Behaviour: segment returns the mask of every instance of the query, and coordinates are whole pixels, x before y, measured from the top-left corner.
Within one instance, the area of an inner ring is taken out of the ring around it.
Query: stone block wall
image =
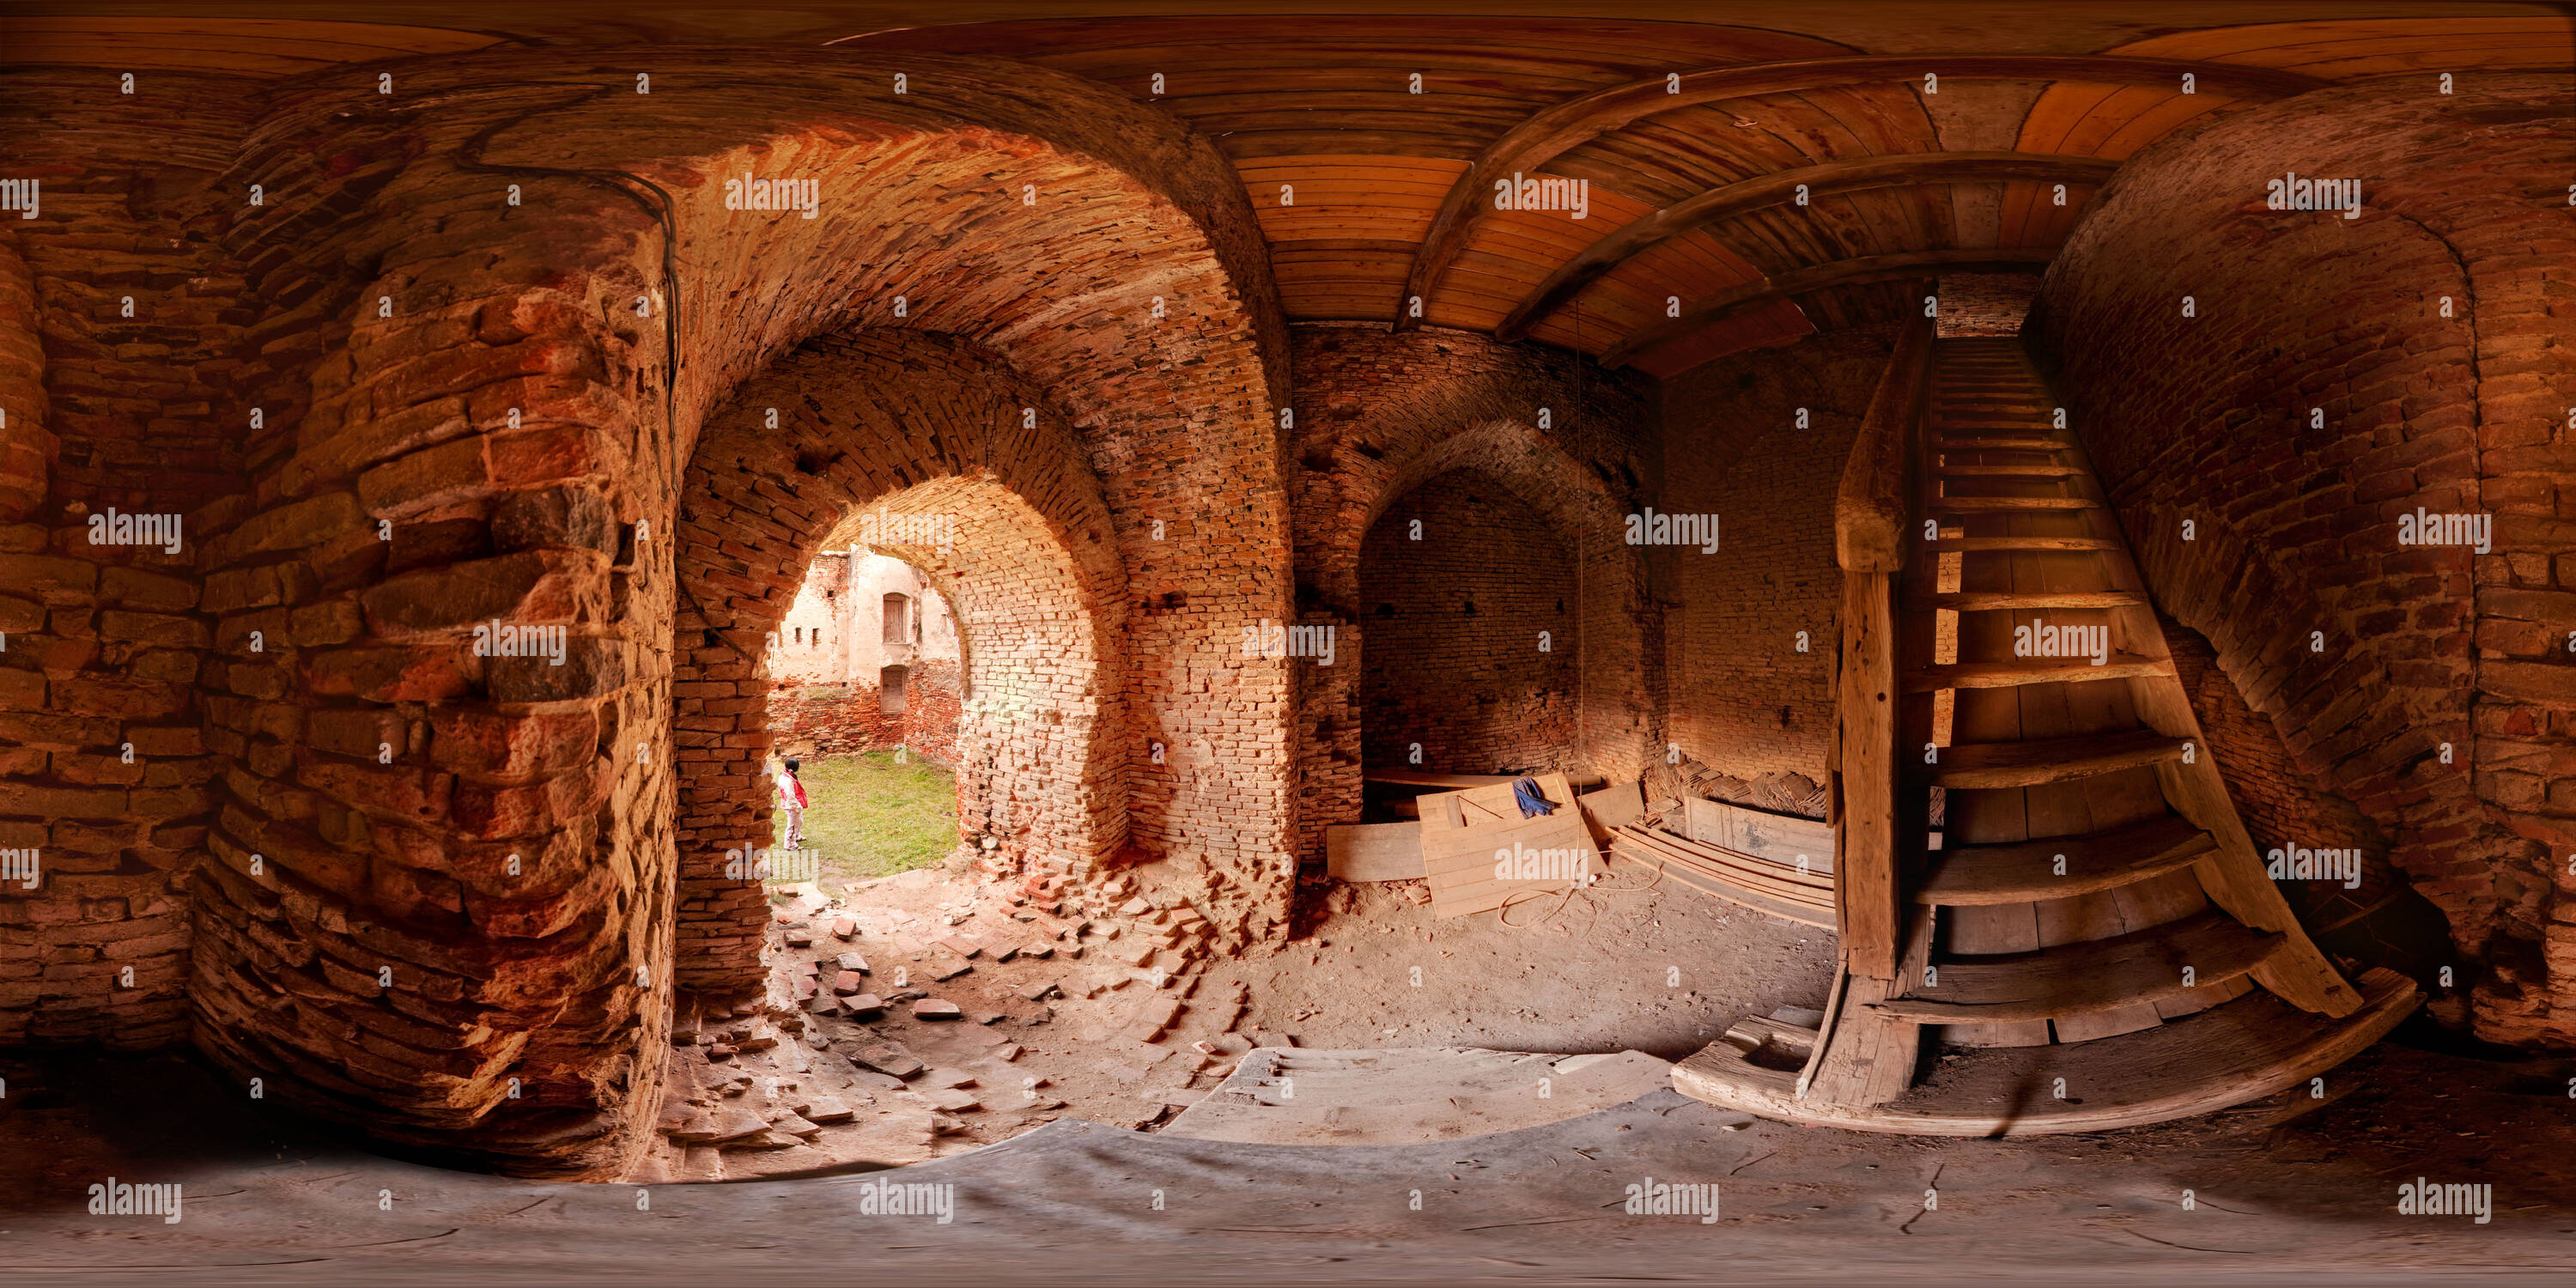
[[[2576,137],[2565,78],[2487,75],[2445,97],[2404,79],[2339,87],[2218,119],[2147,148],[2106,189],[2048,274],[2031,327],[2111,494],[2161,608],[2210,640],[2222,668],[2317,788],[2351,803],[2387,835],[2394,860],[2448,918],[2458,953],[2482,970],[2471,999],[2478,1033],[2496,1042],[2568,1042],[2576,1025],[2576,760],[2567,753],[2575,704],[2576,502],[2564,484],[2576,462],[2576,354],[2565,320],[2576,228],[2563,187],[2531,179],[2561,171]],[[2360,215],[2267,208],[2267,184],[2291,174],[2360,181]],[[2417,514],[2488,516],[2489,549],[2401,542],[2401,521]]]

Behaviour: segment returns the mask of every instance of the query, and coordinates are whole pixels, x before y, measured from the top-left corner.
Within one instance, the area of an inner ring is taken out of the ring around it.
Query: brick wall
[[[2576,884],[2562,858],[2576,851],[2576,759],[2567,755],[2576,668],[2563,643],[2576,624],[2576,503],[2564,486],[2576,454],[2567,418],[2576,371],[2563,316],[2576,235],[2562,185],[2533,179],[2563,170],[2575,114],[2564,78],[2492,75],[2442,97],[2393,80],[2333,89],[2223,117],[2146,149],[2111,183],[2048,274],[2031,326],[2111,493],[2161,607],[2212,641],[2220,666],[2318,789],[2349,802],[2387,834],[2395,863],[2447,915],[2460,955],[2484,967],[2472,999],[2478,1033],[2497,1042],[2566,1042],[2576,1035]],[[2362,181],[2362,216],[2267,209],[2267,182],[2289,173]],[[2493,515],[2492,552],[2399,544],[2399,517],[2417,511]]]
[[[1581,643],[1574,610],[1579,601],[1572,548],[1539,512],[1490,480],[1465,470],[1435,477],[1388,506],[1363,542],[1359,573],[1360,604],[1372,644],[1360,682],[1364,765],[1469,774],[1571,767],[1576,739],[1576,684]]]
[[[768,705],[769,724],[779,754],[816,756],[892,750],[900,746],[954,771],[963,701],[957,663],[931,660],[907,667],[905,710],[895,715],[884,714],[879,684],[853,681],[847,685],[781,686],[773,690]]]
[[[680,775],[680,983],[713,991],[757,986],[767,908],[759,882],[725,876],[725,851],[767,834],[771,797],[763,759],[786,731],[773,720],[766,648],[823,548],[844,548],[872,518],[881,534],[919,524],[922,543],[879,539],[874,547],[922,570],[959,616],[964,699],[951,762],[958,771],[961,827],[1000,838],[1009,853],[1049,875],[1085,876],[1128,839],[1123,571],[1097,482],[1051,400],[988,350],[947,337],[868,329],[813,339],[749,383],[710,420],[688,473],[680,509],[681,610],[676,624],[673,725]]]
[[[130,1050],[172,1045],[188,1034],[189,876],[201,859],[219,760],[203,726],[224,691],[198,575],[224,524],[216,499],[237,487],[246,405],[257,401],[265,370],[239,265],[220,243],[237,198],[220,180],[252,111],[233,82],[173,75],[152,78],[145,93],[119,95],[114,78],[48,71],[12,75],[12,174],[41,180],[38,218],[9,220],[10,246],[0,254],[0,466],[0,630],[0,847],[38,850],[38,888],[0,887],[0,1045],[94,1043]],[[178,546],[91,544],[90,516],[178,515]]]
[[[1573,677],[1572,763],[1619,779],[1640,774],[1660,740],[1662,697],[1660,625],[1637,550],[1623,544],[1624,519],[1650,492],[1658,465],[1651,383],[1634,373],[1607,373],[1557,350],[1496,344],[1487,336],[1433,329],[1393,335],[1382,325],[1309,324],[1293,328],[1298,418],[1289,477],[1295,539],[1298,621],[1335,627],[1339,657],[1333,667],[1295,667],[1299,770],[1298,849],[1304,863],[1321,864],[1323,826],[1359,818],[1366,724],[1361,677],[1372,663],[1374,607],[1363,595],[1365,539],[1380,520],[1431,479],[1454,474],[1526,504],[1580,561],[1582,594],[1567,601],[1581,667]]]
[[[43,126],[11,161],[42,167],[48,216],[9,229],[43,312],[47,431],[61,441],[42,521],[0,529],[0,612],[17,623],[0,710],[13,723],[0,826],[62,858],[35,899],[0,898],[6,924],[58,926],[0,959],[0,1040],[164,1042],[181,1026],[233,1078],[262,1077],[271,1099],[523,1174],[615,1175],[645,1138],[674,973],[678,850],[670,675],[680,477],[705,415],[798,342],[860,321],[976,335],[1030,374],[1112,501],[1069,541],[1121,548],[1143,610],[1124,633],[1156,732],[1192,749],[1149,790],[1082,801],[1148,851],[1192,859],[1189,896],[1239,934],[1283,922],[1290,786],[1283,670],[1230,656],[1239,620],[1287,613],[1286,531],[1273,407],[1285,402],[1284,330],[1241,182],[1213,149],[1156,112],[1084,82],[1020,65],[906,54],[901,65],[940,93],[888,97],[886,60],[843,52],[664,58],[656,87],[708,80],[646,126],[627,108],[632,71],[544,50],[403,61],[395,96],[339,73],[260,87],[155,72],[129,100],[96,74],[11,73]],[[192,542],[172,563],[121,547],[105,560],[70,550],[69,502],[184,511]],[[834,220],[726,212],[722,180],[748,172],[814,179]],[[498,620],[564,631],[563,663],[475,652],[472,628]],[[1001,666],[974,697],[1042,716],[1054,658]],[[0,398],[25,395],[24,326],[0,330]],[[1068,723],[1048,736],[1142,763],[1144,737],[1104,740]],[[1031,833],[1028,803],[1001,797],[979,826]],[[146,966],[124,995],[98,986],[118,954]],[[45,449],[18,425],[0,451]]]
[[[2360,850],[2358,881],[2348,889],[2342,881],[2291,880],[2279,883],[2282,893],[2312,938],[2331,952],[2361,966],[2387,966],[2416,979],[2432,999],[2434,1013],[2452,1023],[2465,1019],[2466,971],[2451,944],[2447,920],[2392,864],[2388,836],[2351,802],[2323,790],[2298,768],[2270,721],[2249,708],[2219,664],[2214,647],[2196,632],[2168,619],[2160,619],[2180,679],[2234,803],[2259,853],[2290,846]]]
[[[1702,365],[1668,383],[1663,390],[1665,471],[1660,510],[1718,515],[1721,539],[1716,553],[1669,546],[1647,552],[1658,596],[1668,602],[1666,643],[1671,690],[1669,737],[1685,759],[1736,781],[1792,773],[1822,784],[1832,716],[1831,676],[1842,582],[1834,557],[1833,499],[1851,444],[1891,348],[1891,338],[1868,330],[1816,334],[1787,347],[1738,354]],[[1807,651],[1797,649],[1799,632],[1807,633]]]

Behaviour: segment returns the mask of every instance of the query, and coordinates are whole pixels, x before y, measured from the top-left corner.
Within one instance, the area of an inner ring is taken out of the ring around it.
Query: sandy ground
[[[1211,963],[1211,977],[1248,986],[1257,1022],[1308,1047],[1465,1046],[1558,1053],[1639,1050],[1670,1060],[1696,1052],[1744,1014],[1767,1014],[1781,1005],[1820,1006],[1833,973],[1831,934],[1753,913],[1682,888],[1652,886],[1653,874],[1615,863],[1609,879],[1591,890],[1530,900],[1501,913],[1437,919],[1398,893],[1404,886],[1333,883],[1321,888],[1325,915],[1285,950]]]

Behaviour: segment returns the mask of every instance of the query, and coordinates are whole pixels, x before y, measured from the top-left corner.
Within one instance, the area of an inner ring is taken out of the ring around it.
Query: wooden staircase
[[[1836,750],[1837,918],[1843,964],[1819,1031],[1749,1040],[1741,1029],[1675,1068],[1675,1087],[1713,1103],[1796,1120],[1917,1133],[1980,1134],[2099,1129],[2207,1111],[2273,1093],[2348,1057],[2392,1028],[2417,1001],[2413,984],[2385,970],[2349,982],[2296,923],[2238,818],[2175,671],[2145,588],[2081,445],[2016,343],[2000,339],[1931,340],[1928,328],[1908,333],[1879,388],[1837,499],[1837,549],[1846,572]],[[2001,1049],[1915,1085],[1925,1037],[1957,1047]]]

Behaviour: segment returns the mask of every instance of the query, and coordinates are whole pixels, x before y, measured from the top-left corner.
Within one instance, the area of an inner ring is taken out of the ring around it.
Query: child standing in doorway
[[[783,848],[793,850],[803,848],[802,816],[809,802],[799,776],[800,760],[792,756],[784,759],[782,772],[775,776],[776,794],[775,806],[785,817],[785,832]]]

